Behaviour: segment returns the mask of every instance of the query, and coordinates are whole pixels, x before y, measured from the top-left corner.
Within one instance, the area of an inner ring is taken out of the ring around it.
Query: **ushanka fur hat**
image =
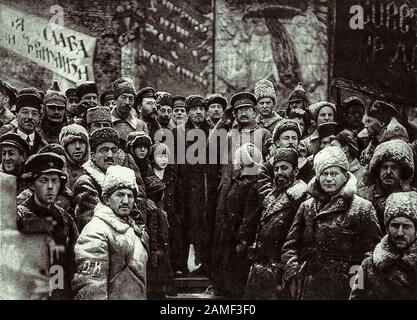
[[[90,145],[91,151],[96,152],[97,147],[101,144],[105,143],[106,142],[113,142],[116,146],[120,147],[120,144],[118,132],[114,129],[109,127],[105,127],[93,131],[90,136]]]
[[[121,189],[128,189],[132,190],[136,198],[138,191],[138,187],[136,181],[136,177],[134,172],[132,169],[118,165],[113,165],[115,166],[111,166],[107,169],[102,188],[102,195],[110,196],[114,191]]]
[[[349,163],[347,158],[345,154],[341,148],[334,146],[330,146],[321,150],[315,155],[314,160],[314,169],[317,178],[323,173],[323,171],[330,167],[335,166],[339,167],[348,172],[349,167]]]
[[[295,149],[291,148],[278,148],[274,151],[272,161],[273,166],[274,165],[279,161],[284,161],[288,162],[293,165],[293,169],[298,167],[298,153]]]
[[[95,107],[87,109],[86,118],[87,124],[91,124],[91,123],[99,121],[102,122],[107,122],[111,123],[112,121],[111,112],[109,107]]]
[[[417,228],[417,192],[413,191],[407,192],[401,192],[393,193],[387,198],[385,207],[384,218],[384,223],[386,228],[390,222],[393,218],[400,217],[407,217],[413,222],[415,227]]]
[[[379,172],[378,173],[380,164],[384,161],[392,161],[397,163],[400,167],[403,173],[403,178],[407,179],[413,175],[414,171],[414,167],[413,152],[411,147],[409,143],[399,140],[393,140],[384,142],[377,146],[375,150],[372,158],[370,162],[370,172],[373,177],[377,177]]]
[[[291,130],[295,132],[297,134],[299,141],[301,137],[301,133],[300,128],[298,124],[295,120],[289,119],[283,119],[277,123],[273,131],[272,138],[275,143],[279,140],[280,137],[283,132]]]
[[[272,82],[266,79],[261,79],[255,84],[254,93],[257,101],[258,101],[263,98],[270,97],[275,103],[276,99],[276,94],[274,86]]]
[[[20,91],[17,97],[16,102],[16,112],[20,112],[18,111],[23,107],[31,107],[36,108],[40,113],[42,109],[43,100],[43,96],[41,92],[35,88],[33,87],[29,87],[31,88],[25,88]]]

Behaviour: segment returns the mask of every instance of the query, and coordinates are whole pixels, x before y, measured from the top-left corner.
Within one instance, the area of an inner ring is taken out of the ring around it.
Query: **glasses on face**
[[[112,154],[116,154],[117,153],[119,149],[115,147],[112,148],[104,147],[100,149],[99,152],[105,155],[109,153],[110,151]]]
[[[33,117],[37,117],[39,116],[39,112],[35,110],[31,111],[30,111],[26,109],[22,109],[21,111],[20,109],[20,114],[21,114],[26,117],[32,116]]]
[[[252,108],[250,107],[242,107],[244,108],[240,108],[236,110],[236,113],[240,115],[241,114],[246,113],[244,114],[249,114],[252,110]]]

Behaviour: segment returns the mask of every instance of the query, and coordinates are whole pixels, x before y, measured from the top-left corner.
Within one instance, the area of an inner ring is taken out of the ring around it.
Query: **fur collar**
[[[105,172],[101,169],[90,159],[85,163],[82,166],[86,173],[100,186],[102,186],[104,181],[105,176]]]
[[[400,262],[410,267],[414,270],[417,270],[417,243],[415,242],[406,250],[403,252],[398,251],[388,240],[388,235],[385,236],[377,245],[374,250],[372,257],[374,263],[376,267],[380,269],[384,269],[393,265]]]
[[[341,197],[347,199],[352,198],[357,192],[357,180],[355,176],[351,173],[347,172],[348,176],[348,180],[347,181],[338,194],[336,194],[333,198],[337,198]],[[308,183],[307,192],[314,198],[326,198],[326,195],[324,195],[319,184],[319,180],[315,177]]]
[[[135,228],[135,224],[132,218],[130,217],[129,216],[127,221],[116,215],[111,208],[101,203],[98,203],[94,210],[94,216],[101,219],[102,220],[112,227],[116,232],[120,233],[124,233],[131,227]],[[134,231],[136,232],[140,229],[136,230]]]
[[[303,180],[298,180],[284,192],[277,196],[271,191],[266,197],[264,201],[265,210],[264,211],[261,218],[261,221],[265,219],[271,215],[280,211],[292,205],[306,195],[307,185]]]
[[[274,110],[271,114],[271,116],[267,118],[261,118],[261,117],[259,114],[256,119],[256,123],[259,125],[263,125],[264,127],[268,127],[273,124],[283,119],[282,118],[282,117],[278,115]]]

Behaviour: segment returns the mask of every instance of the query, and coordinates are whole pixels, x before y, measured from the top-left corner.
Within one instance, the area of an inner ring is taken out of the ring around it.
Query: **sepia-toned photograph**
[[[417,300],[417,42],[417,0],[51,0],[0,0],[0,300],[158,300],[157,316],[235,315],[255,317],[260,311],[259,300]],[[194,305],[203,300],[205,308]]]

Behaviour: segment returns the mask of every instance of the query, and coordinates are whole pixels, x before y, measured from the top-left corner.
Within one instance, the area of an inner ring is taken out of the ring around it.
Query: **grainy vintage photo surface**
[[[128,0],[122,1],[0,0],[0,300],[165,300],[157,311],[161,315],[197,316],[203,314],[256,316],[256,300],[376,300],[417,299],[417,101],[417,0]],[[197,308],[190,300],[217,301]]]

